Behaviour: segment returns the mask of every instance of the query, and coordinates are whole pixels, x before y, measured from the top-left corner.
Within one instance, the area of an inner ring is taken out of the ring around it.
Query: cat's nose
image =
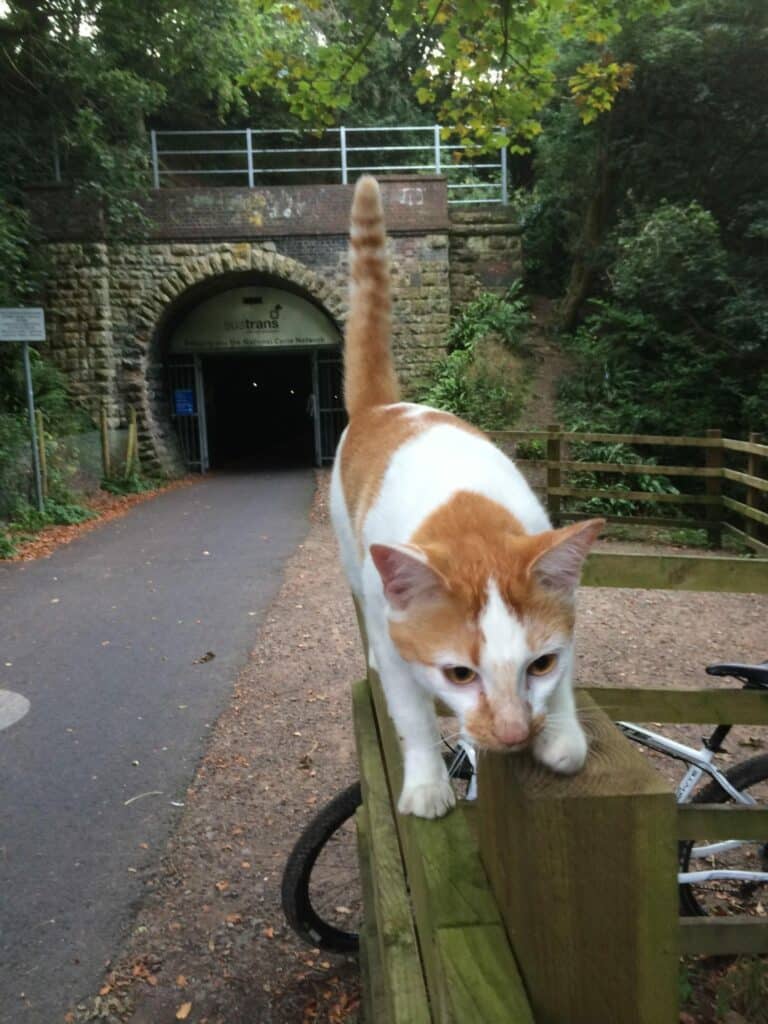
[[[497,740],[506,745],[511,746],[515,746],[524,743],[529,739],[530,731],[529,726],[522,722],[503,721],[495,720],[493,728],[493,732]]]

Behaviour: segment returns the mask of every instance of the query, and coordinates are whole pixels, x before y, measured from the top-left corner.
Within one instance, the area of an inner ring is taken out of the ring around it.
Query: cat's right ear
[[[444,593],[445,581],[441,574],[429,565],[426,557],[418,548],[402,545],[373,544],[370,548],[370,554],[382,581],[386,598],[393,609],[403,612],[415,602],[434,600]]]

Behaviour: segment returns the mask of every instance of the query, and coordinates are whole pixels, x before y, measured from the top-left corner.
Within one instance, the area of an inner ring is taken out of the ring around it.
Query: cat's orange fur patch
[[[378,496],[384,476],[394,454],[401,446],[435,425],[448,424],[481,436],[482,432],[449,413],[428,409],[414,416],[412,406],[394,404],[363,409],[351,419],[341,452],[340,469],[346,507],[356,534],[359,538],[366,515]]]
[[[346,327],[344,382],[345,406],[350,417],[373,406],[396,402],[399,396],[399,387],[390,352],[391,293],[382,202],[378,185],[371,176],[362,176],[357,183],[351,211],[350,252],[351,302]]]
[[[536,558],[554,542],[556,530],[529,536],[514,516],[499,504],[475,492],[459,491],[429,516],[410,540],[427,555],[429,563],[445,581],[445,598],[423,609],[416,609],[401,621],[391,624],[389,631],[403,658],[434,665],[436,654],[445,649],[448,637],[451,650],[467,656],[467,664],[477,665],[484,638],[478,622],[489,596],[489,580],[494,581],[504,602],[525,626],[529,647],[534,650],[555,633],[567,637],[572,633],[575,613],[572,601],[538,584],[530,569]]]

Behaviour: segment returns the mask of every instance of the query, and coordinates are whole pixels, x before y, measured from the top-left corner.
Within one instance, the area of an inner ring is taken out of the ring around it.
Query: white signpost
[[[45,328],[44,309],[37,307],[0,308],[0,343],[21,343],[26,387],[36,497],[38,510],[42,513],[44,509],[39,453],[35,419],[34,400],[29,353],[29,343],[45,341]]]

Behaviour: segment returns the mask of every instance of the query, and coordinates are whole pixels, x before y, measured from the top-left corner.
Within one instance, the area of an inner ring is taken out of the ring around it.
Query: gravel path
[[[295,1024],[300,1021],[335,1022],[353,1020],[356,995],[356,964],[320,955],[295,941],[284,925],[279,906],[280,871],[292,843],[317,806],[356,775],[349,697],[349,684],[364,673],[353,609],[338,563],[326,511],[327,474],[321,474],[307,538],[288,564],[284,584],[265,621],[249,664],[238,680],[234,702],[219,720],[196,778],[187,795],[184,814],[158,873],[147,881],[147,896],[128,945],[110,967],[101,994],[71,1014],[69,1021],[90,1019],[85,1015],[98,1006],[107,1020],[129,1020],[134,1024],[170,1024],[183,1003],[192,1003],[187,1020],[196,1024]],[[767,656],[765,630],[768,597],[594,589],[581,592],[578,637],[580,653],[579,680],[595,684],[699,686],[712,681],[701,672],[705,662],[727,658],[759,660]],[[759,730],[750,729],[756,743],[764,742]]]

